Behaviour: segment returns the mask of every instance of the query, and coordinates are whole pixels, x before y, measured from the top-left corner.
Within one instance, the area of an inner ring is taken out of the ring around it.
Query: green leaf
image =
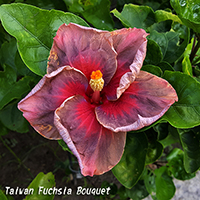
[[[193,76],[192,67],[189,57],[190,56],[185,56],[182,62],[182,67],[183,73],[187,74],[191,76]]]
[[[144,184],[144,181],[140,180],[139,180],[136,185],[132,188],[130,189],[126,188],[126,192],[128,197],[130,197],[130,198],[135,200],[139,200],[143,199],[149,195],[149,193],[148,193]]]
[[[4,135],[8,134],[8,130],[1,122],[0,120],[0,136],[4,136]]]
[[[3,108],[0,112],[0,122],[7,128],[11,130],[16,131],[21,133],[25,133],[29,131],[29,124],[26,120],[22,115],[22,112],[18,110],[17,105],[14,101],[12,104],[9,104]]]
[[[59,11],[53,10],[49,11],[40,9],[36,7],[19,3],[15,4],[9,4],[0,6],[0,17],[3,25],[6,31],[17,39],[18,49],[21,56],[25,64],[35,73],[42,76],[46,73],[47,62],[49,54],[49,52],[53,42],[53,38],[56,34],[57,29],[64,23],[68,24],[71,22],[86,26],[88,25],[80,18],[70,13],[66,13]]]
[[[65,142],[61,139],[62,140],[58,140],[59,145],[61,146],[64,151],[70,151],[68,152],[73,153],[71,151]]]
[[[156,195],[156,190],[155,177],[154,173],[146,170],[146,172],[149,172],[144,176],[144,180],[145,186],[148,192],[151,196],[153,199],[153,200],[157,200]]]
[[[143,133],[138,133],[132,134],[134,133],[129,133],[127,137],[127,142],[124,153],[120,161],[112,170],[113,173],[121,184],[128,188],[131,188],[136,184],[140,177],[144,169],[145,163],[146,154],[146,150],[148,146],[146,135]]]
[[[61,0],[41,0],[43,1],[39,0],[25,0],[27,1],[21,0],[21,2],[26,2],[24,3],[39,7],[40,8],[48,10],[53,9],[65,11],[67,11],[67,9],[65,3]]]
[[[25,77],[24,77],[17,82],[10,83],[12,84],[7,83],[7,86],[4,81],[2,85],[2,89],[0,89],[0,105],[0,110],[7,104],[13,100],[16,99],[21,99],[21,96],[31,90],[30,85],[30,81],[31,83],[34,79],[33,77],[27,76]],[[0,82],[2,80],[2,78],[0,78]],[[7,80],[5,79],[3,79],[3,80]],[[3,89],[5,90],[1,91]]]
[[[168,133],[168,123],[161,123],[157,124],[152,128],[158,133],[157,138],[158,142],[160,140],[162,140],[167,137]]]
[[[166,70],[170,71],[174,71],[173,67],[167,62],[165,61],[163,61],[158,64],[158,65],[163,72],[167,71]]]
[[[168,167],[170,168],[167,168],[171,171],[174,178],[181,180],[187,180],[192,178],[195,177],[195,173],[187,173],[184,167],[184,163],[183,160],[184,154],[182,150],[177,148],[175,148],[167,155]]]
[[[184,165],[187,173],[192,173],[196,171],[200,168],[200,132],[199,127],[198,127],[191,130],[179,130],[180,138],[184,152]]]
[[[157,22],[165,21],[167,20],[171,20],[179,23],[182,24],[182,22],[178,16],[174,14],[173,14],[170,12],[168,12],[164,10],[157,10],[155,13],[155,17]]]
[[[180,41],[179,34],[173,31],[171,31],[164,33],[158,33],[157,31],[153,30],[150,35],[149,38],[154,41],[158,44],[161,50],[163,58],[163,61],[165,61],[169,63],[172,63],[176,61],[183,53],[184,52],[187,45],[189,34],[188,32],[187,38],[185,38],[184,42],[181,43],[183,44],[179,44],[179,39]]]
[[[64,1],[68,7],[69,11],[74,12],[72,13],[77,13],[81,15],[90,23],[95,27],[100,29],[113,30],[114,24],[114,23],[110,14],[110,1],[108,0],[64,0]]]
[[[144,61],[144,64],[148,65],[146,64],[156,65],[162,61],[163,56],[161,50],[161,48],[159,46],[154,40],[148,39],[147,48],[147,52],[146,57]]]
[[[165,56],[167,49],[168,45],[168,41],[167,37],[165,33],[158,33],[157,31],[153,30],[149,36],[147,37],[154,41],[158,44],[161,50],[163,58],[164,56],[165,58]]]
[[[174,196],[176,188],[175,187],[171,176],[168,175],[167,171],[167,167],[162,167],[160,168],[155,170],[154,172],[156,176],[155,180],[156,190],[156,196],[158,200],[168,200],[172,198]]]
[[[168,148],[174,144],[180,144],[180,139],[179,134],[177,129],[170,125],[168,127],[168,133],[167,137],[159,141],[163,146],[164,148],[168,147]],[[173,146],[172,148],[174,148]]]
[[[80,14],[90,23],[95,27],[101,29],[109,30],[113,30],[114,24],[114,23],[110,14],[110,4],[111,4],[109,0],[96,0],[97,2],[96,4],[92,5],[92,2],[94,2],[94,0],[86,0],[85,3],[83,11]],[[88,5],[89,1],[91,3]]]
[[[55,180],[54,176],[51,171],[45,175],[43,172],[40,172],[36,177],[30,184],[28,187],[28,189],[29,189],[33,188],[34,190],[33,194],[26,196],[25,200],[31,200],[35,199],[44,200],[53,200],[55,195],[43,194],[42,190],[43,191],[47,189],[55,187]]]
[[[175,102],[165,114],[162,119],[165,119],[173,126],[177,128],[191,128],[195,126],[200,125],[200,100],[199,102],[200,96],[200,83],[199,83],[192,77],[188,75],[184,74],[180,72],[174,72],[166,71],[164,74],[163,78],[165,79],[173,86],[177,93],[178,97],[178,102]]]
[[[2,44],[0,51],[0,63],[3,67],[4,64],[6,64],[13,68],[14,71],[16,71],[15,62],[15,57],[17,50],[17,46],[16,39],[14,38],[12,38],[9,42],[7,41]]]
[[[146,71],[160,77],[162,76],[162,71],[158,66],[150,65],[144,65],[141,69],[141,70]]]
[[[148,147],[146,157],[146,165],[153,163],[161,156],[163,152],[163,148],[162,144],[157,141],[153,141],[148,143]]]
[[[146,29],[155,23],[155,18],[153,10],[150,7],[146,6],[140,6],[132,4],[125,4],[123,9],[121,13],[120,13],[115,9],[110,12],[114,14],[115,18],[116,17],[127,27],[133,27]]]
[[[195,32],[200,33],[200,11],[199,6],[200,8],[200,4],[199,0],[171,0],[170,2],[172,7],[173,7],[177,14],[184,24],[190,28],[192,28]]]
[[[3,194],[2,190],[0,190],[0,199],[3,200],[8,200],[4,193]]]

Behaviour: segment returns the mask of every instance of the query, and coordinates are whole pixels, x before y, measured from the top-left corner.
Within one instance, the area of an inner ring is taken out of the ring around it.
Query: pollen
[[[102,90],[104,85],[104,81],[102,77],[103,75],[100,70],[96,70],[98,71],[93,71],[90,77],[91,77],[90,81],[89,83],[91,87],[93,90],[94,91],[100,91]]]

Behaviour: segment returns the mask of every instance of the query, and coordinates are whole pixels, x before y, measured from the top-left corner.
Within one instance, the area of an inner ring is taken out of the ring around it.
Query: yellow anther
[[[91,87],[93,90],[94,91],[100,91],[102,90],[104,85],[104,81],[102,77],[103,75],[100,70],[96,70],[98,71],[93,71],[91,75],[91,78],[89,83]]]

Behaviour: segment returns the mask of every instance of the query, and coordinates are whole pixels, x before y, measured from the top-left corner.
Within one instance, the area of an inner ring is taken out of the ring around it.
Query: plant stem
[[[20,166],[21,164],[28,172],[33,179],[33,176],[29,169],[25,166],[21,160],[15,153],[5,142],[1,136],[0,135],[0,140],[1,140],[3,144],[9,151],[16,159]]]
[[[196,40],[194,39],[193,47],[195,48],[192,48],[192,51],[190,55],[190,60],[192,64],[194,57],[195,57],[197,52],[200,47],[200,38],[198,35],[197,40],[198,41],[196,46],[194,47]]]
[[[21,162],[20,158],[18,158],[16,154],[15,154],[13,150],[12,152],[12,150],[5,142],[2,138],[0,135],[0,139],[4,145],[10,152],[17,160],[20,165],[23,163]]]

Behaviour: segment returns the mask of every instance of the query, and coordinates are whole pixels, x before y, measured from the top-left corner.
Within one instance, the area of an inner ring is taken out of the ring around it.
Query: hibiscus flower
[[[71,23],[61,25],[57,32],[50,52],[47,73],[26,97],[18,103],[18,107],[23,113],[24,117],[28,120],[35,130],[45,137],[51,139],[63,139],[71,150],[78,160],[82,174],[85,176],[99,175],[109,170],[119,162],[123,153],[125,144],[127,131],[137,130],[149,125],[159,119],[177,99],[177,94],[170,84],[165,80],[149,73],[140,70],[146,55],[147,33],[142,29],[133,28],[117,30],[111,32],[98,30],[93,28],[84,27],[76,24]]]

